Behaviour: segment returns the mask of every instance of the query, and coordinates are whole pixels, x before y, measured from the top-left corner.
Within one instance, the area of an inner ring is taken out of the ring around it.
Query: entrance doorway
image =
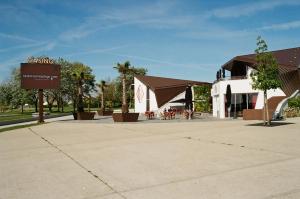
[[[230,117],[242,117],[243,115],[243,110],[246,109],[255,109],[258,93],[233,93],[231,97],[231,106]],[[225,108],[225,116],[228,117],[228,111],[226,107]],[[224,104],[226,104],[225,102]]]

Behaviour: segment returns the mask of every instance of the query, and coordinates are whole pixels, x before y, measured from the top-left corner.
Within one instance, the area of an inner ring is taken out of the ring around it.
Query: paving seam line
[[[200,142],[210,144],[216,144],[221,145],[234,147],[238,148],[242,148],[257,151],[262,151],[272,153],[288,156],[293,157],[298,157],[298,155],[295,155],[281,152],[269,150],[268,149],[260,148],[251,147],[244,145],[232,144],[234,143],[219,142],[211,140],[197,139],[187,136],[189,137],[181,137],[185,139],[186,139]]]
[[[75,159],[70,155],[48,140],[40,135],[36,132],[30,128],[28,128],[33,134],[39,137],[48,144],[52,147],[56,149],[68,158],[78,166],[84,170],[90,175],[95,178],[99,181],[107,186],[113,193],[117,194],[121,197],[125,199],[127,199],[127,198],[116,190],[107,182],[102,179],[87,168],[78,161]]]
[[[209,174],[205,175],[192,177],[183,179],[180,179],[163,183],[151,185],[149,186],[139,187],[127,190],[120,191],[119,193],[126,193],[135,191],[148,189],[166,185],[174,184],[178,183],[185,182],[193,180],[196,180],[208,177],[215,176],[216,176],[242,170],[260,167],[260,166],[264,166],[274,164],[283,162],[293,160],[299,159],[299,157],[293,157],[291,158],[281,159],[279,160],[253,165],[248,166],[239,168],[232,169],[214,173]]]
[[[287,192],[283,192],[275,195],[271,195],[263,199],[273,199],[279,197],[288,196],[292,194],[299,193],[300,191],[300,189],[294,189],[292,190],[291,190]]]

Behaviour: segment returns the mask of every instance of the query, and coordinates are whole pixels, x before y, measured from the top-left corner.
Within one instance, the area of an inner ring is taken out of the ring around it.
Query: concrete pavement
[[[0,133],[0,199],[21,198],[31,198],[114,199],[154,199],[158,198],[165,199],[223,198],[227,199],[241,198],[245,199],[294,198],[300,198],[300,118],[285,120],[286,125],[279,125],[275,127],[264,127],[252,125],[256,121],[244,121],[240,120],[156,123],[111,124],[107,123],[67,122],[54,122],[40,126]]]

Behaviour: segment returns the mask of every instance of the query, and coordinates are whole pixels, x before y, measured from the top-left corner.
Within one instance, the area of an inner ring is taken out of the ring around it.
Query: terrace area
[[[300,122],[298,118],[293,118],[269,128],[261,126],[255,122],[236,120],[184,122],[118,124],[82,122],[71,122],[61,121],[38,126],[0,133],[0,198],[10,198],[29,199],[33,198],[56,199],[70,198],[75,199],[91,198],[96,199],[135,199],[172,198],[176,199],[221,198],[241,198],[245,199],[262,198],[300,198],[300,176],[299,171],[300,163],[299,134]]]

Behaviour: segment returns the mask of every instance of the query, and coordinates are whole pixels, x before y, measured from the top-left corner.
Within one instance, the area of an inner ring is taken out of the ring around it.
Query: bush
[[[195,111],[198,112],[211,112],[211,108],[209,102],[205,101],[204,102],[202,101],[198,102],[195,102]]]
[[[287,118],[296,117],[300,117],[300,108],[296,107],[288,107],[284,112],[284,116]]]
[[[288,100],[288,106],[292,108],[300,108],[300,97],[295,97]]]
[[[208,86],[194,86],[194,91],[195,107],[195,111],[198,112],[211,112],[210,99],[210,87]]]

